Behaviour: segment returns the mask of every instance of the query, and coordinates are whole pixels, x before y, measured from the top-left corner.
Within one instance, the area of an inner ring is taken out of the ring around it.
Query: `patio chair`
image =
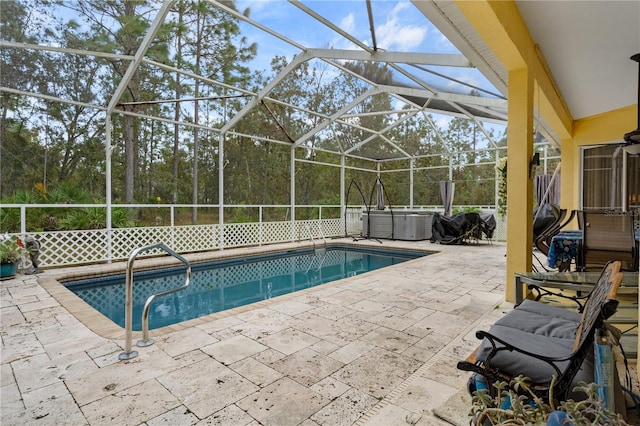
[[[568,224],[572,222],[576,216],[576,210],[571,210],[568,215],[565,213],[562,218],[561,223],[554,229],[546,235],[546,240],[547,246],[551,246],[550,245],[552,239],[566,228]]]
[[[578,261],[580,269],[586,271],[601,269],[608,261],[617,260],[621,261],[623,270],[638,271],[638,244],[634,238],[634,216],[623,212],[597,211],[578,211],[578,222],[583,232],[583,238]]]
[[[556,216],[552,222],[541,232],[536,236],[534,236],[534,245],[538,250],[545,258],[548,257],[549,251],[549,246],[546,242],[547,233],[552,231],[560,222],[563,214],[561,210],[558,216]],[[545,271],[547,272],[551,271],[545,265],[547,259],[541,259],[534,251],[533,255],[534,262],[532,263],[532,267],[534,271],[539,272]]]
[[[540,250],[543,254],[548,255],[550,244],[552,237],[558,233],[562,227],[566,224],[565,219],[567,213],[567,209],[560,209],[557,217],[534,241],[535,246]]]
[[[560,209],[556,220],[543,231],[534,241],[535,247],[543,254],[548,257],[553,238],[561,232],[568,224],[572,222],[576,214],[576,210],[572,210],[567,217],[567,209]],[[548,272],[549,270],[539,258],[534,254],[534,256],[543,269]],[[561,266],[560,270],[568,270],[570,266],[569,264]]]
[[[581,314],[563,308],[527,299],[490,327],[489,331],[477,331],[476,336],[482,343],[467,359],[458,362],[457,369],[473,372],[469,384],[469,392],[484,388],[495,398],[497,389],[491,385],[498,381],[507,381],[522,374],[528,379],[530,389],[535,395],[548,402],[550,397],[556,402],[565,401],[569,398],[576,400],[584,399],[585,395],[572,391],[579,381],[594,382],[594,341],[596,330],[605,328],[605,321],[616,312],[618,302],[615,297],[623,275],[619,272],[620,262],[611,262],[604,268],[598,281],[584,303],[580,305]],[[617,397],[621,396],[618,382]]]

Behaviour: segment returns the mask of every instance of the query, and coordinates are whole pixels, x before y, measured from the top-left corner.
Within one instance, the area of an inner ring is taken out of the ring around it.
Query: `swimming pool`
[[[191,283],[186,289],[156,298],[151,306],[149,317],[149,329],[155,329],[308,288],[396,264],[429,254],[424,252],[385,250],[344,246],[331,246],[320,250],[306,249],[244,257],[192,265]],[[125,321],[125,274],[115,276],[95,278],[63,283],[66,287],[94,308],[123,328]],[[149,295],[183,285],[185,278],[184,267],[134,273],[133,290],[133,330],[141,330],[141,318],[144,304]]]

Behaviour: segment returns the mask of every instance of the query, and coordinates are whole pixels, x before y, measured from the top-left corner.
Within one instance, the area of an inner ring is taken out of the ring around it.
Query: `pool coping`
[[[97,264],[74,268],[57,272],[53,269],[51,275],[38,275],[38,282],[59,304],[84,325],[99,336],[113,340],[125,340],[126,334],[125,329],[116,324],[67,288],[62,282],[90,278],[94,278],[126,273],[127,261],[108,264]],[[262,308],[274,303],[279,303],[300,295],[361,278],[382,271],[379,269],[354,276],[340,279],[309,288],[203,316],[149,331],[150,337],[156,337],[190,328],[230,316],[256,309]],[[194,264],[237,258],[252,255],[268,254],[299,249],[315,248],[311,242],[299,242],[297,243],[282,243],[269,245],[237,248],[183,255],[187,260]],[[137,260],[133,268],[136,272],[181,265],[176,259],[165,257],[154,257]],[[345,246],[373,248],[380,247],[372,244],[372,240],[360,241],[356,244],[352,239],[331,240],[326,246]],[[430,257],[440,253],[435,250],[431,250],[393,246],[393,241],[384,241],[390,243],[384,249],[424,253]],[[404,267],[412,262],[421,261],[422,257],[381,268],[387,271],[392,268]],[[142,338],[142,331],[133,331],[133,340]]]

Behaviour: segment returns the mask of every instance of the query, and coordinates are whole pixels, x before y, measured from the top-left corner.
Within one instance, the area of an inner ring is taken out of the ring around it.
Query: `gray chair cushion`
[[[533,301],[525,301],[518,307],[497,321],[489,330],[490,334],[502,339],[514,346],[532,353],[549,357],[568,357],[572,354],[575,338],[575,334],[582,315],[564,309]],[[549,385],[553,375],[557,375],[556,371],[547,363],[538,359],[513,351],[500,351],[491,361],[491,366],[514,376],[521,374],[527,376],[535,383],[543,385]],[[572,388],[580,381],[590,382],[594,381],[593,368],[593,354],[591,353],[583,363],[581,369],[574,380]],[[477,353],[477,360],[485,361],[491,349],[490,343],[485,339],[482,343]],[[556,363],[562,372],[568,365],[569,361]],[[569,395],[574,398],[583,399],[584,395]]]
[[[519,330],[517,328],[503,325],[496,324],[489,329],[491,334],[523,350],[539,355],[550,357],[568,357],[572,352],[573,340],[547,336]],[[535,382],[545,384],[550,383],[552,374],[558,374],[548,363],[515,351],[500,351],[491,361],[491,367],[496,368],[513,375],[523,374]],[[485,361],[491,349],[490,343],[485,339],[482,343],[477,354],[477,360]],[[568,362],[557,363],[561,371],[567,366]]]
[[[516,310],[524,310],[541,314],[556,318],[560,318],[572,321],[579,322],[581,317],[581,314],[570,310],[540,302],[527,299],[525,299],[521,304],[517,306]]]
[[[495,324],[513,328],[528,333],[544,336],[570,340],[571,347],[574,341],[579,322],[553,317],[519,309],[515,309],[505,316],[497,321]],[[535,352],[541,352],[540,349]],[[517,344],[509,342],[517,346]]]

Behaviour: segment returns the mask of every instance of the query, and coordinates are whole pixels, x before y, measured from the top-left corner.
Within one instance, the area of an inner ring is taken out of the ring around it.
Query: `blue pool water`
[[[186,289],[156,298],[151,306],[149,317],[149,328],[153,329],[174,324],[213,313],[271,298],[399,263],[422,256],[427,253],[357,248],[345,246],[338,246],[320,250],[300,250],[225,260],[209,263],[192,265],[191,283]],[[89,304],[123,328],[125,321],[125,274],[116,276],[69,282],[63,284]],[[133,330],[141,330],[141,315],[145,301],[152,294],[180,286],[185,282],[185,267],[177,267],[149,272],[135,273],[133,283]]]

